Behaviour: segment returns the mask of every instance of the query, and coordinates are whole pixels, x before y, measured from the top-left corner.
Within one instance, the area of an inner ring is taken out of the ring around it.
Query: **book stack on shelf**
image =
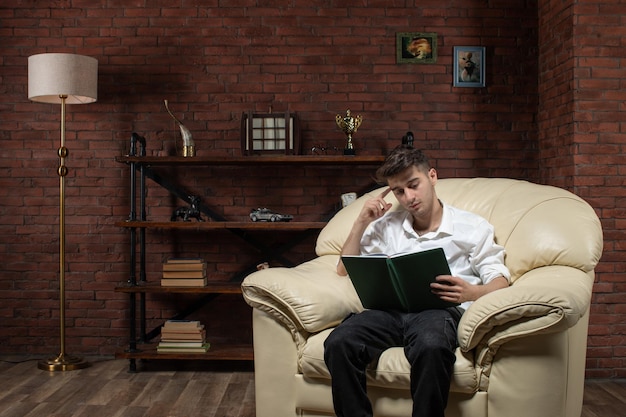
[[[206,331],[203,324],[198,321],[180,320],[168,320],[161,329],[161,339],[157,347],[157,353],[206,353],[211,345],[206,340]]]
[[[161,281],[161,286],[184,287],[203,287],[207,285],[206,266],[206,262],[200,258],[172,258],[163,264],[163,275]]]

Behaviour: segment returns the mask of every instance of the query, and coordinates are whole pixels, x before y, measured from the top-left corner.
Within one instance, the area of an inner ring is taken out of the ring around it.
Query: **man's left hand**
[[[445,301],[456,303],[463,303],[469,301],[474,301],[485,294],[499,289],[508,287],[508,281],[503,277],[499,277],[494,279],[485,285],[473,285],[458,277],[447,275],[441,275],[436,277],[436,282],[430,284],[431,291]]]

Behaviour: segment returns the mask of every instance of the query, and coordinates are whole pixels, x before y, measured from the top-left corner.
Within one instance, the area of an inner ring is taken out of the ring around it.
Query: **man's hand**
[[[386,188],[381,194],[366,201],[357,219],[357,222],[362,222],[366,224],[366,226],[373,221],[383,216],[392,206],[392,204],[385,201],[384,199],[391,190],[390,188]]]
[[[508,281],[503,277],[499,277],[494,279],[487,284],[483,285],[473,285],[458,277],[447,275],[441,275],[436,277],[436,282],[430,285],[431,291],[445,301],[456,303],[463,303],[467,301],[475,301],[483,295],[498,289],[509,287]]]
[[[360,245],[361,239],[368,225],[373,221],[383,216],[392,207],[392,203],[387,203],[383,198],[392,190],[387,187],[381,194],[366,201],[353,225],[349,235],[342,248],[341,255],[359,255],[361,249]],[[337,266],[337,273],[343,276],[348,275],[341,259]]]

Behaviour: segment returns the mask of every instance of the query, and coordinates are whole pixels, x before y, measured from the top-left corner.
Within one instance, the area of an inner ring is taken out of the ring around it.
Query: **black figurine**
[[[201,216],[201,213],[199,209],[200,197],[196,196],[189,196],[190,204],[188,207],[181,207],[176,209],[173,213],[171,217],[171,221],[176,221],[179,216],[184,221],[190,221],[192,217],[199,221],[204,221]]]
[[[414,140],[414,136],[412,131],[408,131],[406,135],[402,137],[402,144],[404,144],[413,147]]]

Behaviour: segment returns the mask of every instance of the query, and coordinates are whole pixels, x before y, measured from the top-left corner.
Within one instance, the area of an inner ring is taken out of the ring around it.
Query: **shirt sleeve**
[[[504,263],[505,252],[504,247],[495,243],[494,227],[486,221],[483,221],[481,225],[477,229],[476,245],[470,259],[472,268],[481,280],[483,284],[487,284],[497,277],[502,276],[510,282],[510,272]]]
[[[381,234],[379,232],[380,227],[375,227],[380,224],[380,222],[376,222],[370,224],[366,229],[362,237],[360,242],[361,250],[361,255],[371,254],[376,253],[384,253],[386,250]]]

